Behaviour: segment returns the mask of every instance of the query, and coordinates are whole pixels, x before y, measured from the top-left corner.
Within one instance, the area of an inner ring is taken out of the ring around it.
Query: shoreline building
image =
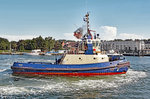
[[[112,50],[113,50],[118,53],[126,55],[140,56],[145,55],[146,57],[146,55],[150,56],[150,41],[146,40],[133,40],[129,39],[127,40],[123,40],[117,39],[119,40],[112,40],[108,41],[104,40],[101,40],[100,48],[102,52],[108,52]],[[68,53],[79,53],[79,48],[80,48],[78,44],[80,43],[78,42],[75,41],[71,42],[65,42],[63,46],[63,49],[67,50]]]
[[[101,50],[104,51],[114,50],[116,52],[124,54],[127,53],[125,54],[129,53],[127,54],[138,55],[143,55],[143,53],[144,55],[143,50],[145,50],[145,42],[141,40],[117,40],[107,41],[103,40],[105,41],[101,41]],[[150,46],[149,47],[150,49]]]
[[[150,55],[150,41],[145,41],[145,50],[144,48],[143,52],[145,55]]]

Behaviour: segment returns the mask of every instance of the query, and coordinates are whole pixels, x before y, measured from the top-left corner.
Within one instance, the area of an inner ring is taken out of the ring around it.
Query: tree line
[[[25,40],[13,41],[9,42],[7,39],[3,38],[0,37],[0,50],[9,50],[11,46],[11,50],[12,49],[15,51],[23,51],[28,50],[41,49],[43,51],[60,50],[62,49],[62,44],[60,43],[63,43],[59,40],[55,40],[55,39],[51,37],[47,37],[43,38],[40,36],[35,38],[34,38],[30,40],[30,39]]]

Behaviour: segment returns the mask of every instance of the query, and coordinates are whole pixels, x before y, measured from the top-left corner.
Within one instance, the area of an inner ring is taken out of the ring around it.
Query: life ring
[[[86,46],[84,46],[84,49],[87,50],[89,48]]]

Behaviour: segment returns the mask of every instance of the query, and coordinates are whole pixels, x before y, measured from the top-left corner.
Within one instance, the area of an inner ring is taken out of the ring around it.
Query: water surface
[[[47,99],[45,98],[54,99],[88,99],[86,98],[90,99],[92,98],[97,99],[101,98],[102,99],[109,99],[107,98],[116,99],[129,99],[133,98],[140,99],[149,99],[150,95],[150,57],[126,57],[131,63],[131,67],[127,73],[128,74],[110,76],[106,76],[86,77],[59,77],[55,76],[49,77],[32,77],[14,76],[11,74],[12,72],[10,68],[14,61],[15,62],[27,62],[31,61],[48,62],[54,62],[54,61],[56,57],[46,56],[35,56],[15,55],[0,55],[0,98],[9,98],[13,99],[20,98],[26,98],[30,99],[32,98],[41,99],[39,98]]]

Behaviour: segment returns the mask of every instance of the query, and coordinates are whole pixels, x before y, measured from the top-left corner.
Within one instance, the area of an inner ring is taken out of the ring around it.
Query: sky
[[[62,39],[75,40],[75,37],[73,37],[73,33],[76,29],[84,24],[83,19],[84,15],[88,12],[90,13],[90,29],[95,30],[99,34],[101,39],[109,40],[114,39],[146,39],[150,38],[150,0],[0,0],[0,37],[6,38],[10,41],[14,40],[17,41],[20,39],[31,39],[39,36],[46,37],[50,36],[56,39]]]

